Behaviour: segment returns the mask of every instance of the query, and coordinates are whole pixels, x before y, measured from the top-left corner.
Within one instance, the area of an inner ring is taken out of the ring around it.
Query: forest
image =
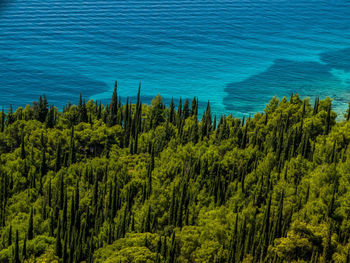
[[[264,110],[250,117],[218,116],[213,114],[209,101],[202,115],[197,98],[173,100],[167,106],[159,94],[149,104],[141,103],[140,86],[134,100],[120,98],[116,84],[108,104],[77,97],[77,106],[69,102],[62,110],[50,104],[44,95],[31,105],[1,111],[0,117],[0,263],[36,262],[107,262],[206,263],[263,262],[350,262],[350,107],[343,117],[332,110],[332,98],[301,99],[297,93],[281,99],[273,97]]]

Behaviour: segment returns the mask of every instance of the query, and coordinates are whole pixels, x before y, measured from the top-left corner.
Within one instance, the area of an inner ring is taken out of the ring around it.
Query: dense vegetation
[[[342,121],[336,121],[336,113],[332,111],[331,99],[317,100],[311,105],[308,99],[302,100],[296,94],[287,99],[272,99],[263,113],[257,113],[254,117],[242,120],[229,116],[217,119],[212,115],[209,102],[202,118],[198,117],[198,99],[182,101],[175,107],[173,100],[167,108],[159,95],[149,105],[141,104],[139,91],[135,105],[128,100],[123,106],[116,87],[109,106],[80,99],[78,106],[68,104],[61,113],[43,97],[32,105],[1,113],[0,129],[0,262],[203,262],[350,262],[350,130],[349,111]]]

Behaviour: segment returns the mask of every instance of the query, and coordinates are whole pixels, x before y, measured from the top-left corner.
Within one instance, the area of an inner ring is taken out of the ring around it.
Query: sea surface
[[[62,107],[68,100],[76,104],[81,92],[86,99],[110,100],[115,80],[117,80],[119,94],[124,98],[136,95],[139,82],[142,86],[143,101],[149,103],[153,96],[161,94],[166,102],[173,98],[191,99],[195,96],[205,105],[209,99],[214,111],[220,114],[232,114],[238,117],[261,111],[273,96],[283,97],[295,92],[310,98],[330,96],[334,99],[334,106],[341,115],[350,100],[350,1],[346,0],[268,0],[105,0],[0,0],[0,105],[7,109],[11,103],[14,107],[30,104],[42,94],[47,96],[49,103]]]

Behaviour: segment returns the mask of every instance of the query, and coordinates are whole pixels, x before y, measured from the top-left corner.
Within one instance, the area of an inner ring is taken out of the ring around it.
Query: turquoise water
[[[80,91],[87,98],[106,100],[111,97],[114,81],[118,80],[119,94],[124,97],[135,95],[140,80],[142,84],[143,101],[148,102],[150,98],[159,93],[168,101],[171,97],[191,98],[197,95],[202,102],[210,100],[215,111],[226,114],[231,112],[236,116],[261,111],[272,96],[289,96],[291,92],[297,92],[305,97],[330,96],[334,98],[336,110],[343,111],[350,99],[350,3],[346,0],[319,1],[281,0],[218,0],[214,1],[202,0],[120,0],[116,1],[88,0],[54,0],[50,1],[36,0],[8,0],[0,3],[0,106],[7,108],[11,104],[16,106],[30,103],[44,93],[50,102],[60,106],[67,101],[77,102]]]

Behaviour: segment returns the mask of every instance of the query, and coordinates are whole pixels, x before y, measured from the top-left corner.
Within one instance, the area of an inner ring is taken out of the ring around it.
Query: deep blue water
[[[31,103],[44,93],[50,102],[61,106],[68,101],[77,102],[80,91],[87,98],[110,99],[115,79],[118,80],[119,94],[124,97],[135,95],[140,80],[145,101],[159,93],[166,99],[173,97],[191,98],[197,95],[202,102],[210,100],[215,111],[226,114],[231,112],[236,116],[261,111],[272,96],[289,96],[291,92],[297,92],[304,97],[327,96],[334,97],[337,111],[342,111],[350,100],[350,2],[346,0],[317,1],[313,0],[160,0],[119,0],[115,1],[89,0],[8,0],[0,0],[0,106],[7,108],[11,103],[15,106]]]

